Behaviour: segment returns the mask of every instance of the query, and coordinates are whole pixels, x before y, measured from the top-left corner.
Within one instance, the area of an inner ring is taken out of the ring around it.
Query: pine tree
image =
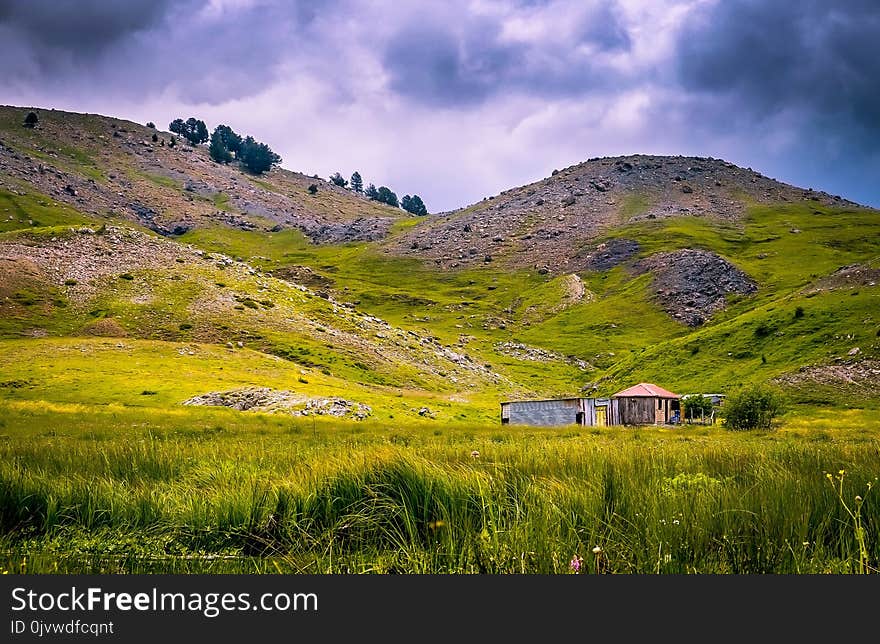
[[[255,174],[260,174],[271,169],[273,165],[281,162],[281,157],[277,154],[273,152],[267,144],[255,141],[252,136],[248,136],[242,141],[239,158],[243,166]]]
[[[378,193],[377,200],[390,206],[395,207],[399,207],[398,196],[386,186],[380,186],[378,189]]]
[[[420,216],[427,215],[427,210],[422,200],[418,195],[413,195],[411,198],[409,195],[405,195],[401,201],[401,207],[409,213]]]
[[[365,191],[365,195],[371,200],[379,200],[379,194],[374,184],[370,183]]]
[[[348,183],[342,176],[339,172],[335,172],[330,178],[330,182],[340,187],[345,188]]]
[[[225,144],[224,139],[218,127],[215,129],[210,138],[209,154],[214,161],[225,164],[231,162],[233,158],[232,154]]]
[[[363,193],[363,181],[361,176],[357,170],[351,176],[350,183],[351,189],[357,193]]]

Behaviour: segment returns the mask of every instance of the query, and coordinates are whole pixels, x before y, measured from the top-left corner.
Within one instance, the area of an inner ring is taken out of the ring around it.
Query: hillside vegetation
[[[4,572],[342,572],[561,573],[565,572],[746,573],[868,572],[878,570],[880,511],[875,490],[880,472],[880,212],[834,196],[781,183],[717,159],[641,156],[593,159],[451,213],[415,217],[329,181],[275,167],[259,176],[211,159],[206,146],[170,145],[170,134],[114,118],[40,109],[36,128],[22,126],[29,108],[1,107],[0,126],[0,568]],[[720,426],[659,428],[501,427],[498,403],[507,399],[609,394],[645,380],[679,393],[730,393],[744,385],[772,385],[782,393],[787,411],[771,431],[729,432]]]

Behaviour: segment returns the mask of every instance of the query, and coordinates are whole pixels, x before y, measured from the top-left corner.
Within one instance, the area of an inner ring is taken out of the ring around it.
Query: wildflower
[[[674,525],[679,525],[680,523],[681,522],[677,519],[674,519],[673,522]]]
[[[576,573],[580,571],[583,560],[579,555],[575,554],[572,558],[569,564],[570,568]]]
[[[592,550],[593,554],[594,554],[598,555],[602,553],[602,549],[601,547],[597,545]]]
[[[480,457],[480,452],[477,450],[473,450],[470,454],[471,457],[475,459],[476,459]]]
[[[855,498],[855,502],[860,504],[862,501],[863,500],[861,496],[859,495],[858,494]]]

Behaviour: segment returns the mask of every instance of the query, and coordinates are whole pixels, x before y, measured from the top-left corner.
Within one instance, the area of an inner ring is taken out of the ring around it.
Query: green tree
[[[695,394],[682,399],[681,402],[684,419],[699,419],[705,416],[711,415],[713,408],[712,399],[708,396],[704,396],[700,394]]]
[[[173,133],[179,134],[183,136],[186,129],[186,124],[181,118],[177,118],[172,121],[169,125],[169,130]]]
[[[351,175],[350,182],[351,189],[358,193],[363,193],[363,181],[361,176],[357,170]]]
[[[242,142],[240,150],[239,160],[245,168],[255,174],[260,174],[269,170],[273,165],[281,162],[281,158],[278,154],[274,153],[268,145],[254,140],[253,136],[247,136]]]
[[[756,385],[741,390],[727,398],[722,409],[724,416],[724,426],[734,430],[770,429],[774,418],[783,411],[783,404],[779,395],[768,387]]]
[[[204,121],[191,117],[186,121],[185,130],[182,134],[192,145],[196,145],[207,142],[209,138],[208,130]]]
[[[379,186],[377,193],[377,201],[381,202],[393,207],[399,207],[398,196],[386,186]]]
[[[222,143],[227,150],[235,155],[239,154],[241,146],[243,140],[241,136],[235,132],[232,128],[223,124],[221,124],[216,127],[214,132],[218,134]]]
[[[155,123],[153,123],[152,121],[146,123],[146,127],[150,129],[156,129]]]
[[[209,153],[212,159],[219,163],[227,164],[231,162],[233,158],[233,155],[226,145],[218,126],[210,136]]]
[[[330,177],[330,181],[337,186],[344,188],[347,186],[348,182],[338,171]]]
[[[422,216],[427,215],[427,209],[421,198],[417,195],[409,196],[411,195],[405,195],[401,201],[401,207],[408,212],[415,215]]]
[[[31,111],[25,117],[23,125],[29,128],[35,128],[39,120],[38,116],[35,112]]]
[[[370,183],[366,189],[364,194],[371,200],[379,200],[379,194],[374,184]]]

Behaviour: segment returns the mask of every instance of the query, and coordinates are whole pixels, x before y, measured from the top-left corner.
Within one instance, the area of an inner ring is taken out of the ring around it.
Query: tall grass
[[[319,423],[312,432],[298,432],[282,420],[270,424],[247,418],[229,426],[163,426],[162,416],[145,425],[141,410],[104,417],[83,411],[61,417],[56,413],[6,418],[0,443],[0,567],[13,572],[58,572],[567,573],[573,555],[585,560],[580,572],[645,573],[796,573],[876,571],[880,553],[880,503],[865,491],[880,473],[880,439],[842,432],[822,441],[776,433],[741,435],[714,429],[666,431],[612,428],[581,432],[571,429],[513,429],[502,437],[495,426],[438,431]],[[845,485],[829,486],[826,474],[847,471]],[[846,505],[860,494],[858,526]]]

